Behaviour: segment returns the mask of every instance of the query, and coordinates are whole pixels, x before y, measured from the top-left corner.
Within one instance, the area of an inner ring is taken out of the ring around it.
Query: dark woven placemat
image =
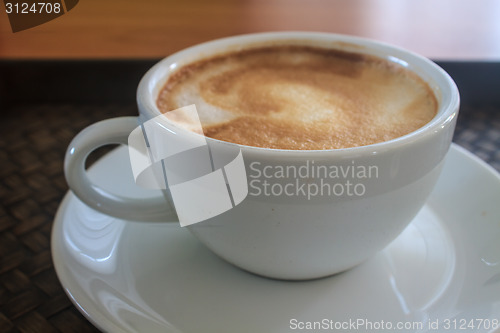
[[[137,114],[134,105],[71,105],[51,104],[47,105],[16,105],[2,110],[0,131],[0,332],[96,332],[96,328],[81,315],[65,294],[56,276],[51,259],[50,246],[50,234],[54,215],[67,189],[62,168],[66,147],[77,132],[93,122],[111,117]],[[500,109],[493,107],[464,107],[459,118],[455,141],[478,155],[500,171]]]
[[[102,119],[122,115],[133,115],[137,113],[135,107],[114,105],[110,106],[30,105],[12,107],[2,111],[2,119],[0,127],[0,227],[0,332],[97,332],[96,328],[81,315],[65,294],[56,276],[51,259],[50,244],[50,236],[53,218],[60,202],[68,189],[64,178],[62,164],[67,145],[77,132],[92,123]]]
[[[489,106],[477,107],[463,106],[459,116],[454,138],[454,142],[472,152],[500,172],[500,106]]]

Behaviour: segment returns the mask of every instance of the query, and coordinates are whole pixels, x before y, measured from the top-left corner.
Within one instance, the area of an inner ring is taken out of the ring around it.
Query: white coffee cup
[[[221,53],[257,46],[281,43],[318,46],[374,55],[398,63],[419,76],[430,86],[438,101],[438,113],[431,121],[421,128],[407,135],[381,143],[351,148],[315,151],[269,149],[239,145],[207,138],[208,145],[222,153],[232,154],[235,148],[241,150],[248,176],[249,194],[242,202],[224,213],[187,227],[197,238],[215,253],[229,262],[248,271],[271,278],[299,280],[323,277],[346,270],[362,262],[383,248],[399,235],[420,210],[437,181],[443,161],[451,143],[459,107],[459,95],[456,85],[446,72],[429,60],[406,50],[375,41],[350,36],[310,32],[279,32],[244,35],[217,40],[194,46],[167,57],[150,69],[140,82],[137,93],[139,117],[124,117],[107,120],[91,125],[75,137],[68,149],[65,161],[65,172],[70,189],[87,205],[106,214],[130,220],[176,222],[177,218],[171,198],[167,195],[152,199],[141,200],[110,194],[88,179],[84,166],[88,154],[102,145],[114,143],[127,144],[128,135],[141,123],[161,115],[156,103],[157,94],[168,77],[183,65]],[[311,171],[316,166],[324,165],[347,170],[351,167],[373,168],[374,175],[360,179],[354,174],[346,175],[343,188],[339,186],[335,193],[327,195],[301,191],[283,191],[294,178],[273,179],[276,191],[265,194],[261,186],[267,175],[262,170],[272,170],[285,165],[291,168]],[[180,129],[174,123],[168,130],[175,132],[181,140],[190,140],[198,134]],[[351,185],[350,191],[344,186],[348,181]]]

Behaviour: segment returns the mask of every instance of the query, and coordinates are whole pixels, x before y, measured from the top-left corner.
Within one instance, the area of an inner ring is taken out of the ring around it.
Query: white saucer
[[[328,331],[340,325],[351,325],[345,331],[364,331],[386,331],[390,324],[396,332],[423,332],[460,331],[460,325],[467,324],[465,332],[492,332],[491,326],[500,319],[500,175],[479,159],[454,144],[451,149],[438,184],[426,205],[405,232],[384,250],[356,268],[329,278],[303,282],[287,282],[267,279],[247,273],[218,258],[176,223],[160,224],[121,221],[93,211],[82,203],[71,193],[67,194],[58,211],[53,228],[52,239],[53,261],[59,278],[68,295],[85,316],[100,329],[107,332],[281,332],[312,331],[298,328],[321,324],[315,331]],[[119,192],[133,193],[139,197],[159,194],[136,189],[128,167],[126,148],[118,148],[103,158],[91,168],[91,174],[97,181]],[[396,329],[397,324],[414,325],[412,329]]]

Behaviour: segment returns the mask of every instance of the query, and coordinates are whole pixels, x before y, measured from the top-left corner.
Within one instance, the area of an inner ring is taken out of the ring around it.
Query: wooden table
[[[500,1],[496,0],[259,0],[149,0],[145,1],[131,0],[82,0],[73,9],[57,19],[25,31],[12,33],[5,12],[0,13],[0,59],[30,59],[161,58],[173,52],[194,44],[221,37],[252,32],[294,30],[321,31],[356,35],[380,40],[404,47],[434,59],[459,60],[500,60]]]

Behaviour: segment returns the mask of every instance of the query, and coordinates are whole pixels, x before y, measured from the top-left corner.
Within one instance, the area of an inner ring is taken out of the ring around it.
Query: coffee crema
[[[393,139],[414,131],[426,124],[436,115],[438,106],[436,98],[428,85],[415,74],[402,66],[373,56],[308,46],[281,45],[256,48],[224,54],[201,60],[182,67],[171,76],[160,91],[157,104],[162,113],[192,104],[196,105],[205,135],[220,140],[251,146],[280,149],[311,150],[336,149],[368,145]]]

